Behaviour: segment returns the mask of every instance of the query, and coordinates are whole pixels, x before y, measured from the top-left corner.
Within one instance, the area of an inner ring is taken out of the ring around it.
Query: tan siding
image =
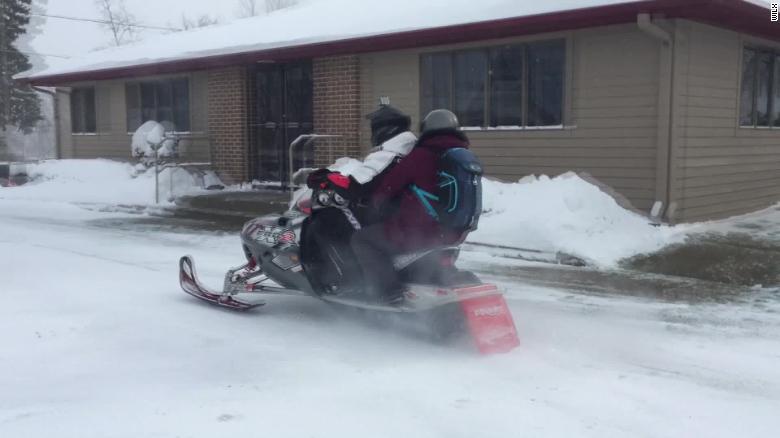
[[[567,37],[570,46],[568,73],[570,78],[565,91],[568,103],[565,112],[566,128],[560,130],[468,131],[473,147],[484,163],[488,174],[504,179],[514,180],[529,174],[555,175],[572,170],[589,173],[629,198],[638,208],[647,209],[653,204],[655,191],[658,84],[658,42],[643,34],[633,24],[582,30],[563,34],[537,35],[532,38]],[[361,57],[363,98],[362,109],[365,114],[375,107],[380,96],[389,96],[392,103],[411,114],[416,127],[419,120],[419,57],[422,52],[446,50],[464,47],[459,45],[422,49],[368,54]],[[367,125],[363,123],[362,138],[367,139]],[[507,41],[524,41],[520,38]]]
[[[565,147],[546,145],[538,147],[525,147],[521,149],[510,147],[491,147],[486,145],[480,147],[480,152],[488,156],[515,158],[533,157],[546,158],[555,158],[564,159],[569,158],[580,159],[578,158],[587,159],[596,155],[603,156],[608,156],[621,152],[614,149],[622,149],[626,157],[637,157],[646,158],[655,156],[655,145],[643,148],[637,147],[626,150],[621,146],[614,148],[607,148],[599,146],[593,147],[583,147],[579,146]]]
[[[418,126],[420,121],[419,96],[419,51],[407,51],[386,52],[364,55],[360,58],[361,94],[361,113],[366,114],[374,110],[378,104],[380,97],[386,96],[391,98],[391,104],[407,112],[412,117],[412,126]],[[369,124],[364,121],[361,125],[361,144],[368,146],[370,142]]]
[[[738,120],[741,66],[741,52],[744,41],[742,36],[733,32],[693,22],[679,21],[678,29],[688,40],[687,46],[679,49],[685,52],[688,60],[684,67],[687,85],[681,93],[685,116],[684,120],[683,145],[678,152],[677,160],[678,170],[677,182],[681,188],[679,218],[686,221],[724,217],[762,208],[780,200],[780,130],[738,128]]]
[[[71,135],[69,121],[66,129],[61,130],[62,158],[107,158],[123,160],[130,160],[130,150],[131,136],[128,132],[126,117],[125,80],[109,80],[77,84],[85,86],[94,86],[96,91],[96,119],[97,131],[96,135]],[[190,73],[191,134],[183,134],[180,144],[180,150],[184,160],[190,161],[205,162],[210,161],[209,140],[206,130],[207,122],[206,72]],[[69,105],[67,98],[61,98],[62,109]]]
[[[711,220],[719,219],[742,214],[759,209],[776,202],[777,198],[775,194],[752,197],[746,201],[740,201],[718,202],[714,204],[700,207],[685,208],[685,220],[689,222]]]
[[[778,174],[772,169],[767,170],[759,170],[748,173],[743,172],[739,172],[731,174],[726,173],[722,173],[715,175],[710,174],[695,176],[692,175],[686,178],[686,186],[689,191],[702,187],[706,189],[712,186],[733,184],[750,183],[755,180],[766,180],[775,178]]]
[[[191,112],[191,132],[206,132],[208,124],[208,107],[207,90],[208,72],[197,72],[190,75],[190,90]]]
[[[586,116],[592,118],[600,118],[617,119],[631,117],[639,117],[645,119],[655,116],[657,109],[656,104],[649,104],[645,106],[634,105],[634,106],[611,108],[573,108],[573,119],[576,120],[581,117]]]
[[[62,88],[57,88],[58,102],[58,108],[56,109],[59,113],[59,132],[60,138],[58,142],[58,158],[73,158],[74,156],[73,144],[71,132],[72,127],[70,109],[70,89],[64,87]]]

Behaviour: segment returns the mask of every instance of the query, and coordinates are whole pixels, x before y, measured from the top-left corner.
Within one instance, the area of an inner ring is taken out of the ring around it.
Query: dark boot
[[[396,248],[385,238],[383,224],[379,223],[359,230],[352,236],[351,247],[362,269],[366,292],[366,296],[373,301],[381,303],[388,303],[397,302],[403,298],[403,289],[393,265],[393,257],[397,252]]]
[[[392,306],[396,306],[401,305],[404,301],[404,294],[406,291],[406,287],[402,287],[386,291],[381,297],[383,303]]]

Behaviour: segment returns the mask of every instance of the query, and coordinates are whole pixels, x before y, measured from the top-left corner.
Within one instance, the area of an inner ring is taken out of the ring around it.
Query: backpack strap
[[[411,185],[410,188],[424,207],[427,213],[436,220],[439,221],[439,216],[435,209],[429,200],[439,201],[439,197],[422,189],[416,185]]]
[[[438,174],[440,178],[439,188],[452,187],[452,191],[454,200],[450,198],[450,205],[445,206],[447,213],[452,213],[456,209],[458,205],[459,199],[458,185],[455,177],[447,172],[442,171]]]

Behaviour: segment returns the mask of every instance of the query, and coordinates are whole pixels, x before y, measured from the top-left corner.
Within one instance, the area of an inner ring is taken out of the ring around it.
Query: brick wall
[[[337,158],[344,156],[358,157],[365,150],[359,142],[359,134],[361,119],[360,94],[360,65],[358,56],[340,56],[314,59],[312,64],[313,74],[313,104],[314,132],[318,134],[328,134],[341,135],[339,139],[325,140],[318,140],[315,147],[315,162],[317,166],[324,166],[330,164]]]
[[[249,96],[247,74],[247,68],[243,66],[208,71],[208,130],[210,135],[211,151],[211,160],[216,170],[226,183],[235,183],[249,180],[248,158],[249,152],[248,125],[248,100]]]

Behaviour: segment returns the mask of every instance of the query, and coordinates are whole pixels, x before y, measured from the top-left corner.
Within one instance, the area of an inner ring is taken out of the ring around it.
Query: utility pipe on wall
[[[652,212],[658,219],[665,215],[667,220],[672,221],[676,205],[672,198],[673,135],[674,117],[674,64],[675,52],[674,37],[670,32],[653,22],[649,13],[639,13],[637,17],[637,26],[642,31],[661,42],[659,53],[659,67],[657,137],[656,204]]]

